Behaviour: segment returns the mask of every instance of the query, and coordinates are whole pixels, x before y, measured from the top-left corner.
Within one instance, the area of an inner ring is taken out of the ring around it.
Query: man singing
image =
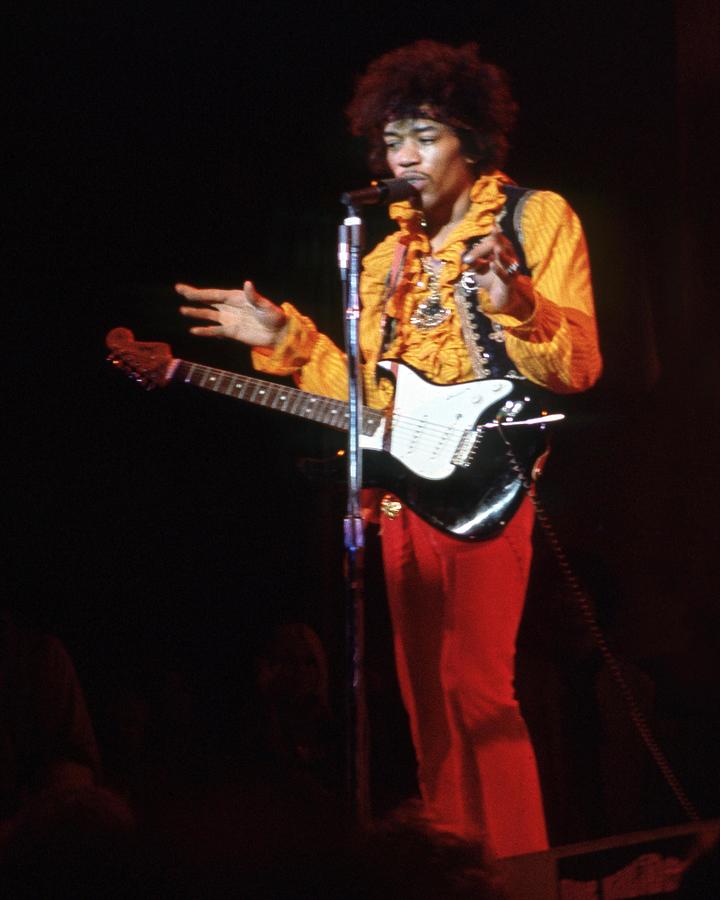
[[[560,195],[519,189],[501,170],[516,109],[502,71],[478,58],[475,44],[458,48],[424,40],[377,58],[359,80],[347,113],[353,133],[368,140],[373,171],[412,182],[422,202],[399,201],[389,208],[397,229],[364,258],[360,334],[364,368],[364,402],[381,409],[391,401],[392,385],[375,370],[379,359],[402,360],[436,384],[446,385],[490,377],[525,379],[556,393],[580,392],[593,385],[601,371],[586,242],[578,218]],[[482,840],[497,857],[543,850],[548,841],[533,749],[513,691],[515,642],[527,588],[534,508],[528,496],[498,537],[467,543],[434,528],[395,500],[382,502],[381,537],[399,681],[415,748],[424,815],[431,826],[469,840]],[[231,338],[253,346],[253,364],[259,371],[292,377],[302,389],[340,399],[347,394],[345,355],[289,302],[277,307],[246,280],[242,290],[199,289],[179,284],[176,291],[197,305],[180,307],[182,314],[211,323],[192,327],[192,334]]]

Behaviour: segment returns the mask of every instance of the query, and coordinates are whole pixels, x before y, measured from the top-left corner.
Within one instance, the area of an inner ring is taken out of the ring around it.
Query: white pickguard
[[[401,365],[397,367],[394,408],[388,448],[386,436],[387,422],[372,437],[362,436],[360,442],[362,449],[386,450],[413,472],[424,479],[441,480],[452,474],[456,468],[452,460],[464,433],[475,426],[484,411],[509,395],[513,390],[513,383],[507,379],[492,379],[475,381],[454,385],[436,385],[426,381],[409,368]],[[391,370],[393,365],[391,361],[381,361],[379,367]]]

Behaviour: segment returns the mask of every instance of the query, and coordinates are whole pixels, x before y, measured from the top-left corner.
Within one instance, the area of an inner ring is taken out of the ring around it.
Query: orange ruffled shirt
[[[361,294],[360,343],[364,361],[365,403],[381,409],[390,401],[392,389],[387,380],[377,381],[375,369],[381,351],[382,327],[387,280],[398,241],[406,245],[405,263],[393,295],[387,302],[387,314],[397,319],[394,339],[382,357],[402,360],[439,384],[452,384],[475,378],[455,307],[454,286],[465,267],[460,262],[470,240],[489,234],[507,199],[500,186],[510,181],[500,172],[480,177],[472,187],[470,208],[439,250],[432,251],[428,237],[420,224],[421,214],[406,201],[391,205],[390,216],[400,227],[364,258],[360,289]],[[521,230],[524,250],[531,275],[533,312],[522,321],[507,311],[497,312],[484,289],[477,294],[481,310],[504,329],[507,352],[520,373],[532,381],[560,394],[587,390],[598,378],[602,367],[595,322],[589,260],[584,235],[578,218],[562,196],[546,191],[538,191],[529,196],[522,211]],[[304,391],[342,399],[347,395],[346,355],[290,303],[282,304],[290,324],[284,340],[273,349],[254,348],[253,363],[257,370],[277,375],[291,375]],[[443,305],[452,311],[446,321],[428,330],[419,330],[409,321],[418,304],[427,298],[427,290],[417,285],[424,280],[420,259],[429,254],[444,264],[440,271],[440,291]]]

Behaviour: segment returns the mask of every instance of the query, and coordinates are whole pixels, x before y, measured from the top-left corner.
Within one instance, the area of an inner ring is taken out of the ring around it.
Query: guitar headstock
[[[108,360],[148,390],[158,387],[164,387],[171,379],[174,361],[169,344],[157,342],[139,342],[135,340],[132,331],[126,328],[118,327],[109,332],[106,338],[106,345],[110,351]]]

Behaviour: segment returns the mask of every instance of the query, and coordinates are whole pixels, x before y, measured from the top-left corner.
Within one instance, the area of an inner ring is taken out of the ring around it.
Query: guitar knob
[[[503,405],[502,411],[499,416],[500,419],[510,422],[523,411],[526,405],[525,400],[507,400]]]

